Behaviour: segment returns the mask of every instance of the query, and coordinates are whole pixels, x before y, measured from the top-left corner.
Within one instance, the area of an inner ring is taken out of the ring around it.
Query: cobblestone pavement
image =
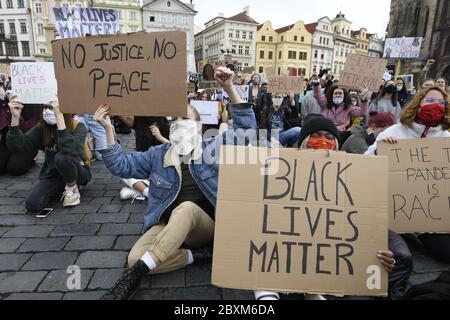
[[[0,299],[97,299],[107,291],[120,276],[125,267],[127,254],[142,232],[143,212],[146,207],[145,203],[120,202],[119,191],[123,186],[119,178],[114,177],[107,171],[102,162],[94,162],[92,169],[93,179],[89,185],[82,190],[82,205],[70,209],[64,208],[60,202],[54,204],[55,211],[46,219],[39,219],[25,213],[24,203],[26,195],[36,181],[43,158],[40,153],[37,164],[28,174],[18,177],[0,176]],[[222,289],[210,286],[211,264],[195,265],[169,274],[145,277],[134,299],[238,300],[254,298],[251,292],[245,291]],[[413,284],[428,281],[435,278],[450,266],[441,264],[426,256],[419,244],[412,241],[411,245],[414,251],[414,273],[409,281]],[[81,291],[72,291],[68,289],[66,283],[69,276],[66,272],[69,265],[78,265],[81,269]],[[118,137],[124,147],[131,151],[134,147],[134,135],[121,136]]]

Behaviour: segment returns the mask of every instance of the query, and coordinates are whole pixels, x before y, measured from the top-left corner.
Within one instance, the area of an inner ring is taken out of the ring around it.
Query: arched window
[[[427,6],[426,11],[426,12],[424,20],[423,28],[422,37],[425,38],[427,33],[428,28],[429,14],[430,10]]]
[[[419,22],[421,10],[420,6],[416,7],[415,12],[413,26],[414,24],[414,36],[418,36],[419,26]]]
[[[406,10],[405,15],[403,26],[403,34],[406,35],[408,34],[408,29],[411,18],[412,12],[412,7],[413,6],[409,5]]]

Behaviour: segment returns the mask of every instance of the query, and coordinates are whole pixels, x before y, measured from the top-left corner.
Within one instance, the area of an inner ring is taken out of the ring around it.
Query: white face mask
[[[333,97],[333,102],[335,105],[339,105],[343,103],[344,99],[340,97],[335,97],[334,99]]]
[[[56,117],[53,110],[48,109],[44,109],[43,114],[43,119],[47,124],[52,125],[56,125],[57,122]]]
[[[273,101],[273,105],[277,107],[281,106],[283,101],[283,98],[273,98],[272,101]]]
[[[397,91],[400,92],[403,88],[403,86],[401,85],[397,85]]]
[[[198,131],[198,126],[196,121],[192,120],[177,120],[172,123],[170,129],[170,134],[169,138],[173,146],[175,151],[178,155],[183,156],[190,154],[196,146],[199,138]]]

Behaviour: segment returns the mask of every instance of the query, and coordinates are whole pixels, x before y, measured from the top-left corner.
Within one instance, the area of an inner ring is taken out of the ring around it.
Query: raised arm
[[[312,85],[313,89],[314,98],[315,98],[322,110],[326,109],[328,104],[326,96],[323,93],[321,89],[320,82],[318,81],[313,81]]]

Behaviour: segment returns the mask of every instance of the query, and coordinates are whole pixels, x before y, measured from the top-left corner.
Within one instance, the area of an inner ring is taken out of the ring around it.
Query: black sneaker
[[[119,280],[118,280],[110,291],[99,299],[102,300],[128,300],[133,294],[138,287],[143,276],[147,274],[150,271],[146,264],[140,259],[133,267],[125,271]]]
[[[207,263],[212,262],[213,256],[213,247],[211,244],[200,249],[191,249],[192,254],[194,259],[194,263]]]

